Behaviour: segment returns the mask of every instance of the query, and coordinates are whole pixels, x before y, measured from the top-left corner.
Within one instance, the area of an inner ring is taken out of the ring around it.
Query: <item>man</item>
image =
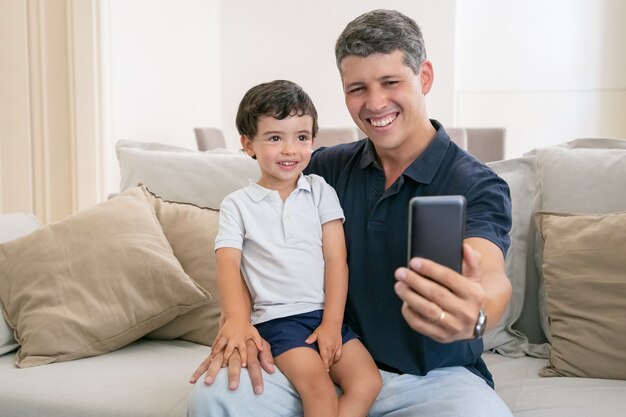
[[[492,389],[493,380],[480,356],[483,349],[481,337],[486,324],[495,325],[503,314],[510,299],[511,287],[504,271],[504,256],[509,244],[508,234],[511,218],[508,185],[490,170],[453,144],[440,124],[426,115],[425,96],[433,86],[433,64],[427,60],[421,31],[413,20],[396,11],[376,10],[360,16],[348,24],[338,39],[335,51],[348,109],[353,119],[369,139],[319,150],[313,156],[308,172],[321,175],[336,189],[346,216],[345,228],[350,274],[345,319],[359,335],[377,363],[383,380],[383,387],[369,414],[373,416],[459,415],[470,416],[512,415]],[[189,402],[189,415],[302,415],[299,398],[280,372],[262,374],[260,368],[273,372],[273,364],[265,349],[260,352],[259,361],[248,358],[248,375],[252,385],[238,388],[240,367],[236,357],[228,363],[228,371],[218,372],[222,361],[206,359],[191,378],[193,383],[206,371],[205,383],[196,384]],[[406,268],[408,202],[414,195],[463,194],[468,202],[462,275],[426,259],[413,258]]]

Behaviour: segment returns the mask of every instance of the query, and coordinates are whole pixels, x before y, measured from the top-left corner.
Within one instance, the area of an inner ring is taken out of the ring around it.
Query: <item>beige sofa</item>
[[[237,153],[222,151],[204,153],[158,145],[121,141],[117,147],[124,193],[107,202],[65,220],[54,226],[42,227],[33,215],[21,213],[0,216],[0,296],[4,319],[0,321],[0,416],[184,416],[191,386],[186,382],[198,363],[207,355],[219,312],[214,285],[214,262],[211,241],[215,233],[216,208],[225,194],[259,175],[255,162]],[[495,377],[496,389],[516,416],[624,416],[626,412],[626,275],[626,191],[626,140],[582,139],[555,147],[538,149],[521,158],[489,163],[510,185],[514,207],[512,243],[505,263],[515,292],[506,317],[485,338],[485,359]],[[172,298],[171,293],[186,293],[183,298]],[[134,186],[141,181],[151,192]],[[136,251],[137,246],[152,248],[147,252]],[[90,256],[74,258],[70,255],[86,253]],[[74,254],[63,250],[73,246]]]

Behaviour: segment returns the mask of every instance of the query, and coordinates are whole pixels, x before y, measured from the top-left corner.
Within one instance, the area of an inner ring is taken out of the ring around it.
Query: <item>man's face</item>
[[[341,62],[341,72],[346,104],[352,118],[362,131],[372,140],[379,151],[396,149],[414,139],[419,137],[418,129],[428,120],[423,96],[430,90],[432,79],[432,67],[428,61],[423,62],[420,73],[416,75],[403,61],[404,55],[400,50],[389,54],[373,54],[367,57],[347,56]]]

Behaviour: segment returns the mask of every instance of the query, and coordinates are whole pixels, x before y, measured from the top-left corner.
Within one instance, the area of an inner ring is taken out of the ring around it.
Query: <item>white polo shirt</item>
[[[277,318],[322,309],[324,301],[324,262],[322,248],[322,224],[335,219],[345,219],[335,190],[321,177],[316,175],[301,175],[296,188],[283,203],[278,192],[264,188],[251,181],[249,185],[228,195],[220,205],[219,229],[214,249],[228,247],[242,250],[241,270],[252,296],[253,306],[252,323],[256,324]]]

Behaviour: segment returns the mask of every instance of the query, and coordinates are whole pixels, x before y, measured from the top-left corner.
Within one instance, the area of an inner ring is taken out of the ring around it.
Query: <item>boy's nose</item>
[[[295,153],[295,150],[293,144],[289,141],[285,141],[282,148],[282,153],[285,154],[291,154]]]

